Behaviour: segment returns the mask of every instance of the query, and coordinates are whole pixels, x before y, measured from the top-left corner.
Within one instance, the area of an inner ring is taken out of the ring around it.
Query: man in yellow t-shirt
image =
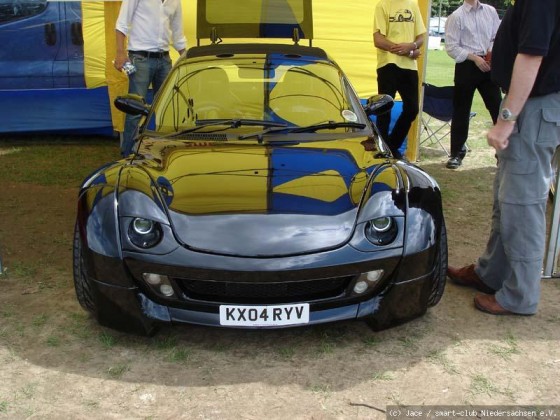
[[[403,109],[390,134],[389,129],[391,117],[389,113],[377,117],[377,125],[380,132],[396,159],[402,157],[400,149],[412,124],[418,113],[419,108],[417,58],[420,54],[420,48],[423,44],[426,31],[418,5],[415,0],[380,0],[375,8],[373,33],[374,43],[377,49],[377,73],[378,93],[394,96],[399,92],[403,105]]]

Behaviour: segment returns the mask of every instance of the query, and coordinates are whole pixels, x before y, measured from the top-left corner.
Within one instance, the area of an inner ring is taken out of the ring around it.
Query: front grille
[[[322,300],[343,295],[350,282],[354,279],[354,275],[345,277],[286,282],[233,282],[193,280],[173,278],[173,279],[186,296],[190,299],[205,301],[225,303],[241,303],[248,304],[252,303],[267,304]]]

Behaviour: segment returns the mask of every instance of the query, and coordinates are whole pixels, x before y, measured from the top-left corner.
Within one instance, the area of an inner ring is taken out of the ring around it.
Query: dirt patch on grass
[[[102,418],[163,418],[167,419],[310,418],[316,419],[355,418],[384,418],[387,404],[469,404],[544,405],[560,403],[560,315],[558,311],[560,288],[557,280],[544,280],[541,306],[535,317],[495,317],[476,311],[472,303],[474,291],[449,284],[439,305],[430,309],[425,316],[400,327],[373,334],[362,322],[346,322],[307,328],[270,331],[243,331],[187,326],[165,327],[153,338],[131,336],[100,327],[77,304],[72,285],[71,250],[77,187],[49,186],[3,179],[0,206],[0,250],[4,271],[0,278],[0,418]],[[492,181],[495,170],[491,151],[482,146],[473,148],[458,171],[444,169],[446,157],[436,149],[424,150],[421,165],[436,177],[443,191],[449,239],[450,264],[459,265],[474,262],[485,244],[490,222]]]

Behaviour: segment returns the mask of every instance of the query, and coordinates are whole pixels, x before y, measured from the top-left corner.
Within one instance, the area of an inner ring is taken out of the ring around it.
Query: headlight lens
[[[152,220],[141,218],[134,218],[129,226],[128,235],[131,242],[135,245],[141,248],[150,248],[158,244],[162,237],[162,230],[160,224]]]
[[[374,244],[382,246],[387,245],[394,241],[397,236],[398,230],[397,222],[391,217],[378,217],[380,218],[373,219],[366,223],[365,232],[367,239]]]
[[[371,227],[377,232],[378,232],[382,233],[387,231],[391,228],[392,224],[392,219],[389,217],[381,217],[375,219],[371,221]]]
[[[133,228],[135,232],[141,235],[149,234],[154,228],[155,222],[151,220],[140,218],[135,218],[132,223],[133,224]]]

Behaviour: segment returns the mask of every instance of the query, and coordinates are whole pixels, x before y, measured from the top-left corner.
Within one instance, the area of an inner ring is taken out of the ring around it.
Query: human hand
[[[488,131],[487,136],[487,143],[497,151],[503,150],[508,147],[509,143],[509,137],[513,131],[515,123],[510,121],[498,120],[496,124]]]
[[[485,56],[484,58],[485,60],[491,68],[492,55],[492,51],[490,49]]]
[[[483,57],[475,56],[475,60],[474,61],[480,71],[484,72],[488,72],[491,70],[490,63],[486,61]]]
[[[398,43],[400,44],[395,44],[391,47],[389,51],[392,53],[399,55],[403,55],[407,56],[411,53],[409,52],[412,51],[416,48],[415,47],[413,43]]]
[[[129,59],[128,55],[125,53],[117,53],[117,54],[114,61],[113,62],[115,68],[119,71],[121,71],[123,67],[123,66]]]

